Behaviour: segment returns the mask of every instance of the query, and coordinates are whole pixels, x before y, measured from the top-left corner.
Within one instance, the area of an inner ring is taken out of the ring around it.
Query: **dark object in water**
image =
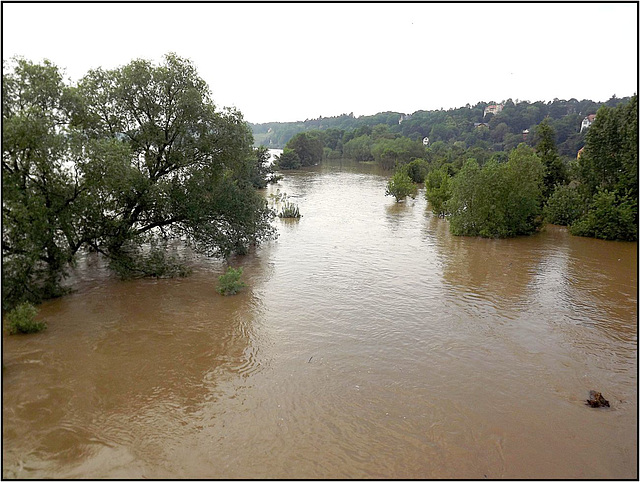
[[[603,397],[601,393],[593,390],[589,391],[590,398],[585,402],[590,406],[595,408],[604,406],[608,407],[610,406],[609,402]]]

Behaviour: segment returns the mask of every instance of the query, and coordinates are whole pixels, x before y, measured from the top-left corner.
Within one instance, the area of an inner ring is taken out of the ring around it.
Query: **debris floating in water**
[[[604,398],[601,393],[594,390],[591,390],[589,393],[590,398],[585,403],[590,406],[595,408],[602,407],[610,407],[609,401]]]

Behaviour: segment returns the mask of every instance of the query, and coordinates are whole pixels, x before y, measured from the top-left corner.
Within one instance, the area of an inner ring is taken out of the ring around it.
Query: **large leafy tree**
[[[593,195],[600,189],[614,190],[623,195],[628,195],[633,198],[638,198],[638,104],[637,95],[634,95],[629,102],[613,108],[604,106],[598,110],[595,121],[588,131],[584,151],[578,161],[578,178],[585,187],[588,194]]]
[[[567,180],[567,170],[562,160],[557,151],[555,138],[556,134],[554,129],[549,123],[548,119],[545,119],[537,126],[535,131],[536,145],[535,149],[544,166],[543,185],[543,198],[548,199],[557,185],[563,185]]]
[[[406,137],[393,139],[381,138],[374,143],[371,149],[371,153],[374,159],[385,169],[392,169],[397,165],[402,165],[407,163],[416,158],[424,157],[425,153],[425,148],[421,142],[413,141]]]
[[[439,169],[435,169],[429,172],[425,181],[425,196],[430,206],[433,213],[439,217],[444,217],[448,214],[447,203],[451,196],[450,185],[451,178],[445,165]]]
[[[343,152],[344,157],[362,162],[373,160],[373,157],[371,151],[373,145],[373,141],[369,135],[362,135],[351,139],[344,143]]]
[[[608,239],[637,240],[638,230],[638,112],[637,95],[634,95],[629,102],[612,107],[604,106],[597,111],[597,117],[587,133],[584,151],[577,161],[576,165],[578,188],[587,206],[586,212],[572,227],[572,233]]]
[[[492,159],[481,168],[475,159],[467,160],[461,169],[451,181],[451,197],[447,203],[450,214],[450,229],[453,234],[460,235],[491,237],[509,237],[533,233],[540,225],[541,204],[542,198],[541,188],[543,177],[543,165],[531,147],[521,144],[512,151],[506,163],[500,163]]]
[[[299,157],[296,152],[288,148],[284,148],[283,153],[276,157],[276,162],[279,169],[285,170],[298,169],[301,167],[301,163]]]
[[[221,256],[246,252],[250,245],[258,243],[273,233],[270,221],[273,214],[255,188],[262,187],[268,171],[266,150],[253,150],[252,135],[240,113],[232,109],[216,110],[207,87],[190,62],[170,53],[159,66],[140,59],[118,69],[90,71],[75,87],[66,86],[58,69],[47,62],[39,66],[20,59],[3,78],[3,301],[10,303],[24,297],[37,300],[57,293],[65,270],[77,251],[85,246],[106,255],[121,272],[155,276],[164,272],[161,249],[151,253],[141,249],[168,239],[185,239],[201,253]]]
[[[296,153],[302,166],[311,166],[322,161],[323,153],[323,143],[318,137],[310,133],[303,132],[297,134],[286,143],[286,148],[290,149]]]
[[[36,301],[61,294],[60,283],[64,277],[68,264],[86,239],[86,228],[81,221],[84,216],[91,216],[91,202],[76,162],[83,152],[70,126],[70,112],[74,104],[72,92],[65,86],[61,71],[48,61],[38,65],[19,57],[4,65],[2,89],[2,265],[3,307],[7,308],[22,300]]]
[[[261,155],[252,148],[252,134],[239,112],[229,109],[218,111],[212,102],[207,84],[198,76],[195,67],[188,61],[170,53],[158,67],[145,60],[136,60],[123,67],[107,71],[100,69],[90,71],[79,83],[78,90],[83,103],[75,119],[78,127],[86,135],[89,155],[81,165],[92,188],[92,194],[101,205],[100,230],[92,246],[114,259],[126,259],[132,249],[153,237],[184,238],[205,254],[226,256],[233,252],[245,252],[250,244],[257,243],[270,233],[270,213],[263,200],[255,191],[252,177],[260,163],[255,158]]]

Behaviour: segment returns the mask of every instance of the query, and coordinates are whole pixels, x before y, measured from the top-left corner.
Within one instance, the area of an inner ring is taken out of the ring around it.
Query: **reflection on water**
[[[447,221],[431,216],[423,196],[398,204],[384,193],[387,176],[374,165],[335,162],[288,175],[278,187],[298,204],[303,217],[293,223],[276,219],[280,236],[250,255],[230,261],[243,267],[248,288],[237,296],[223,297],[214,292],[218,276],[225,270],[222,262],[195,260],[193,275],[187,279],[116,281],[91,257],[79,271],[75,294],[43,304],[41,313],[50,328],[37,336],[3,336],[3,476],[7,478],[77,477],[154,478],[492,478],[637,478],[637,245],[571,237],[564,228],[550,226],[538,235],[504,241],[450,236]],[[601,390],[613,406],[600,412],[583,405],[590,389]]]

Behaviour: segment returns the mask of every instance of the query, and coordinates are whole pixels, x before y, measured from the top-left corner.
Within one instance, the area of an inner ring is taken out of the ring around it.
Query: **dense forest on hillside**
[[[556,134],[556,146],[559,154],[575,158],[578,152],[584,145],[585,131],[580,132],[583,119],[588,115],[595,114],[601,106],[615,107],[622,102],[627,102],[630,97],[620,98],[614,96],[605,103],[578,99],[529,102],[509,99],[499,104],[492,102],[480,102],[476,104],[447,110],[419,110],[411,114],[396,112],[383,112],[368,116],[355,117],[353,113],[332,117],[321,117],[298,122],[275,122],[250,125],[254,135],[254,144],[274,148],[283,148],[295,134],[314,130],[329,131],[333,137],[339,137],[354,131],[354,137],[370,133],[374,126],[386,125],[390,134],[421,141],[427,136],[431,143],[442,141],[448,143],[462,142],[465,148],[477,147],[494,151],[509,151],[522,142],[531,144],[532,131],[545,117]],[[502,110],[496,113],[486,112],[487,106],[500,105]],[[339,150],[350,139],[342,139],[335,147]]]

